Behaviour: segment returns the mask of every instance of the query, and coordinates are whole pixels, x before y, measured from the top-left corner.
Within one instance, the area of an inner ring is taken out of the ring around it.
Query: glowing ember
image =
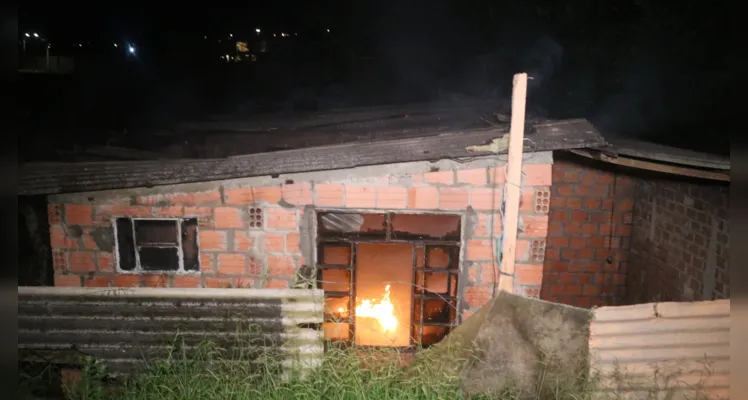
[[[380,300],[374,299],[364,299],[360,305],[356,306],[356,317],[368,318],[372,318],[377,320],[382,329],[382,332],[395,332],[398,322],[393,312],[394,308],[389,298],[390,294],[390,285],[385,286],[385,294]]]

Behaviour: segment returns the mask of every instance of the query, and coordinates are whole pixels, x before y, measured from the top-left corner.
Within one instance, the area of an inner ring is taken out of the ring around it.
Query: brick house
[[[46,195],[55,286],[131,287],[135,286],[288,288],[315,285],[325,289],[328,321],[323,328],[328,339],[354,339],[360,344],[404,346],[435,343],[493,296],[499,279],[511,280],[516,293],[585,307],[626,302],[627,284],[641,287],[641,281],[654,279],[668,285],[671,274],[679,274],[679,287],[661,289],[656,285],[635,294],[646,302],[658,290],[663,299],[676,297],[688,287],[693,298],[729,297],[727,244],[714,244],[701,234],[701,227],[716,226],[719,241],[728,233],[726,210],[704,219],[707,201],[726,201],[711,189],[695,189],[668,181],[646,197],[639,198],[650,178],[639,178],[635,169],[610,161],[628,159],[623,153],[610,156],[613,149],[586,120],[528,122],[523,170],[516,267],[512,275],[500,270],[499,262],[502,237],[501,211],[506,155],[472,148],[503,136],[508,128],[497,126],[445,131],[360,136],[346,143],[324,144],[324,135],[289,149],[209,159],[23,165],[19,192],[23,195]],[[392,301],[397,319],[388,335],[368,334],[361,303],[366,299]],[[681,216],[697,220],[691,228],[700,233],[688,239],[704,246],[687,254],[672,228]],[[695,166],[682,163],[680,168],[718,176],[725,165]],[[680,190],[691,196],[689,206],[671,208],[671,203],[681,200]],[[357,308],[356,331],[348,329],[353,308]],[[638,232],[651,235],[637,248]],[[666,270],[677,257],[678,271]],[[717,279],[704,279],[712,269]]]

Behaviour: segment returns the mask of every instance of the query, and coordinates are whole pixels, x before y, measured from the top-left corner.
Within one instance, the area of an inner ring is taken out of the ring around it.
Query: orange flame
[[[390,296],[390,285],[386,285],[383,297],[379,300],[375,299],[364,299],[360,305],[355,307],[356,317],[368,318],[372,318],[377,320],[383,332],[395,332],[398,322],[394,314],[394,307],[389,298]]]

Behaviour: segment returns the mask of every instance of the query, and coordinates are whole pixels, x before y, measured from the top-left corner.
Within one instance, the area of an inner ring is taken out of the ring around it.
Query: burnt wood
[[[466,147],[485,144],[508,133],[506,128],[452,132],[415,138],[352,143],[238,156],[222,159],[210,159],[69,163],[34,163],[20,166],[18,195],[29,195],[84,192],[102,190],[143,187],[212,181],[269,175],[343,169],[370,165],[469,157],[492,154],[471,152]],[[605,140],[587,120],[576,119],[534,125],[532,134],[526,135],[524,151],[531,152],[600,147],[607,145]]]

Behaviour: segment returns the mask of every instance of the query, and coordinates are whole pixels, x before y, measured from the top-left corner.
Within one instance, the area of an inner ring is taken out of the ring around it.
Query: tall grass
[[[85,364],[81,378],[65,388],[67,398],[85,400],[112,399],[140,400],[227,399],[329,399],[333,400],[376,399],[431,399],[532,400],[645,399],[670,398],[673,393],[652,391],[639,397],[617,391],[600,393],[600,374],[586,372],[569,385],[569,379],[560,380],[552,378],[543,371],[554,370],[559,366],[543,365],[538,366],[536,382],[531,389],[520,390],[510,382],[497,392],[469,396],[462,389],[460,376],[452,365],[433,362],[421,362],[405,366],[407,361],[394,349],[329,348],[322,357],[321,365],[302,376],[292,374],[282,377],[276,356],[267,355],[251,360],[238,356],[227,357],[227,352],[210,343],[203,343],[196,351],[189,354],[176,347],[170,356],[160,361],[145,363],[143,369],[113,385],[106,382],[107,370],[91,359]],[[684,398],[707,399],[705,395],[691,390]],[[626,383],[625,373],[619,370],[617,380]],[[457,364],[464,360],[452,360]]]

